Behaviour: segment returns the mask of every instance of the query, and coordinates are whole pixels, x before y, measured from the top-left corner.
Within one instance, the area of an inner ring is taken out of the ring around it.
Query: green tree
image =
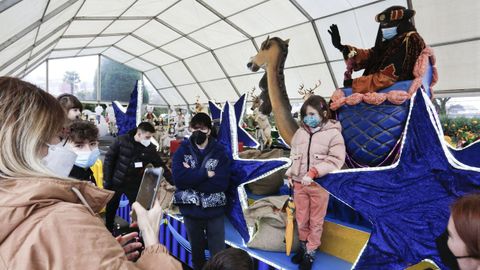
[[[142,79],[142,73],[127,66],[111,60],[102,56],[101,61],[100,73],[101,91],[101,101],[113,101],[115,100],[123,102],[128,102],[130,98],[130,95],[134,88],[136,81]],[[143,91],[143,103],[147,104],[149,100],[148,93],[144,86]],[[94,77],[95,85],[98,78]]]
[[[68,84],[70,87],[70,93],[72,94],[78,89],[78,85],[81,81],[79,75],[76,71],[66,71],[64,75],[63,82]]]

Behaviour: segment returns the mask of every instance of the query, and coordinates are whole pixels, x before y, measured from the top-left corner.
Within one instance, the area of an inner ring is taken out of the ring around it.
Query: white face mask
[[[75,153],[69,150],[64,147],[60,144],[54,145],[48,145],[48,154],[42,160],[43,164],[51,171],[55,174],[62,177],[68,177],[73,167],[77,157]]]
[[[151,141],[150,139],[144,139],[146,140],[141,140],[140,143],[146,147],[148,147],[150,145]]]
[[[384,39],[389,40],[396,36],[397,34],[397,27],[391,27],[389,28],[385,28],[381,29],[382,33]]]
[[[95,149],[91,151],[87,151],[77,152],[77,157],[75,163],[76,166],[83,168],[88,168],[94,165],[96,161],[100,155],[100,152],[98,148],[95,148]]]

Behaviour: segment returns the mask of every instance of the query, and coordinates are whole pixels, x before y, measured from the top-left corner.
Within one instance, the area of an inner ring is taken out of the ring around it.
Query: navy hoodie
[[[224,147],[213,138],[209,137],[209,142],[205,149],[201,151],[196,145],[188,140],[184,140],[173,156],[172,167],[172,178],[177,189],[178,190],[192,189],[196,191],[209,194],[210,193],[225,192],[228,188],[230,180],[230,171],[231,159],[227,154]],[[206,219],[224,215],[224,207],[216,207],[204,208],[194,205],[179,205],[180,211],[182,215],[193,218],[199,218]],[[214,177],[208,178],[206,166],[210,166],[215,173]],[[204,160],[208,154],[208,159],[205,166],[201,167]],[[189,164],[190,168],[185,168],[183,162]]]

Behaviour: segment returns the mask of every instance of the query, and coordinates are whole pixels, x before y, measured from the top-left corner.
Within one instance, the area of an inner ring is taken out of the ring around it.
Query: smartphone
[[[135,200],[147,210],[152,208],[156,198],[158,189],[162,178],[163,172],[163,168],[159,167],[160,168],[146,168],[144,172],[140,187]],[[131,218],[133,222],[137,221],[137,215],[133,209]]]

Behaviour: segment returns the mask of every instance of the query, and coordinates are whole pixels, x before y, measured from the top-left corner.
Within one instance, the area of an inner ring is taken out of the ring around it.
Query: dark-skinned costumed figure
[[[376,16],[375,20],[380,23],[374,47],[369,49],[362,49],[347,45],[342,45],[340,34],[337,26],[333,24],[328,32],[330,33],[334,47],[341,51],[345,60],[352,59],[351,66],[355,72],[364,68],[363,76],[353,79],[347,75],[344,81],[344,87],[352,87],[354,93],[363,93],[374,92],[392,85],[398,81],[410,80],[414,78],[412,72],[416,61],[422,50],[426,47],[422,38],[416,31],[416,29],[410,20],[414,15],[416,11],[399,6],[392,6]]]

